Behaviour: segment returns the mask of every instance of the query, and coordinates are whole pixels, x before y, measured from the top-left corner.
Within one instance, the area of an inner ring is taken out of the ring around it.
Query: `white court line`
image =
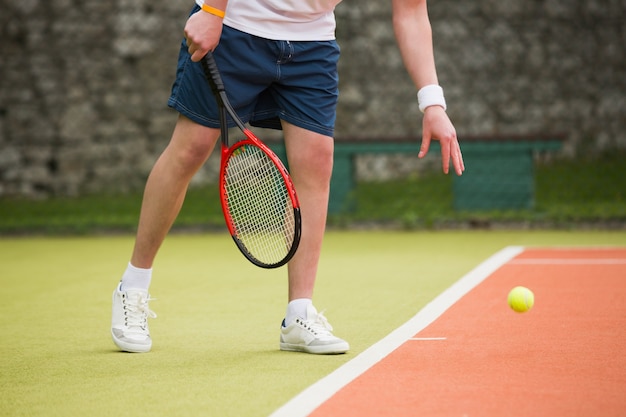
[[[308,415],[347,384],[355,379],[434,321],[461,298],[499,268],[524,250],[522,246],[512,246],[499,251],[472,270],[428,304],[407,322],[348,362],[307,388],[273,413],[269,417],[303,417]]]
[[[510,264],[515,265],[621,265],[626,264],[626,259],[614,258],[599,259],[595,258],[586,259],[586,258],[575,259],[561,258],[526,258],[524,259],[516,259],[511,261]]]

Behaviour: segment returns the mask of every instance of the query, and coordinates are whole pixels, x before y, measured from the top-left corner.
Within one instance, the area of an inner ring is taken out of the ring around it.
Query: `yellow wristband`
[[[223,18],[225,17],[225,12],[216,8],[213,7],[206,4],[202,4],[201,9],[206,12],[210,14],[214,15],[218,17]]]

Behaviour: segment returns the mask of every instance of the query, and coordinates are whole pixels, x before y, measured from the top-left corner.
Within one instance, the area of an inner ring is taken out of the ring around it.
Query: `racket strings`
[[[269,157],[258,146],[244,145],[235,150],[228,161],[223,178],[227,205],[235,231],[236,236],[250,254],[261,262],[272,264],[279,262],[287,255],[294,241],[295,235],[295,218],[293,205],[286,185],[279,169]]]

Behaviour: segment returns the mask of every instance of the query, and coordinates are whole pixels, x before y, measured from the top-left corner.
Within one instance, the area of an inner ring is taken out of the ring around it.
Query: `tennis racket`
[[[301,218],[299,202],[289,173],[275,153],[258,139],[244,124],[232,107],[228,99],[220,73],[212,53],[210,52],[200,61],[204,71],[218,104],[221,129],[221,160],[219,184],[221,204],[227,227],[235,243],[244,256],[255,265],[265,268],[277,268],[288,262],[295,254],[299,244],[301,235]],[[228,114],[246,137],[229,146],[227,116]]]

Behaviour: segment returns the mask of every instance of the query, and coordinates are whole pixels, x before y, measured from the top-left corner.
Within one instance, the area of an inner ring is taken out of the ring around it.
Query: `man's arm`
[[[438,85],[438,81],[434,58],[432,32],[427,10],[426,0],[392,0],[394,29],[397,41],[405,66],[417,89],[420,90],[427,86]],[[424,110],[422,141],[419,157],[424,157],[428,151],[432,139],[439,140],[441,144],[443,171],[448,174],[450,159],[458,176],[465,170],[460,148],[454,127],[445,112],[445,102],[442,95],[427,101],[437,103],[428,105]],[[436,89],[432,87],[427,87],[424,91]]]

